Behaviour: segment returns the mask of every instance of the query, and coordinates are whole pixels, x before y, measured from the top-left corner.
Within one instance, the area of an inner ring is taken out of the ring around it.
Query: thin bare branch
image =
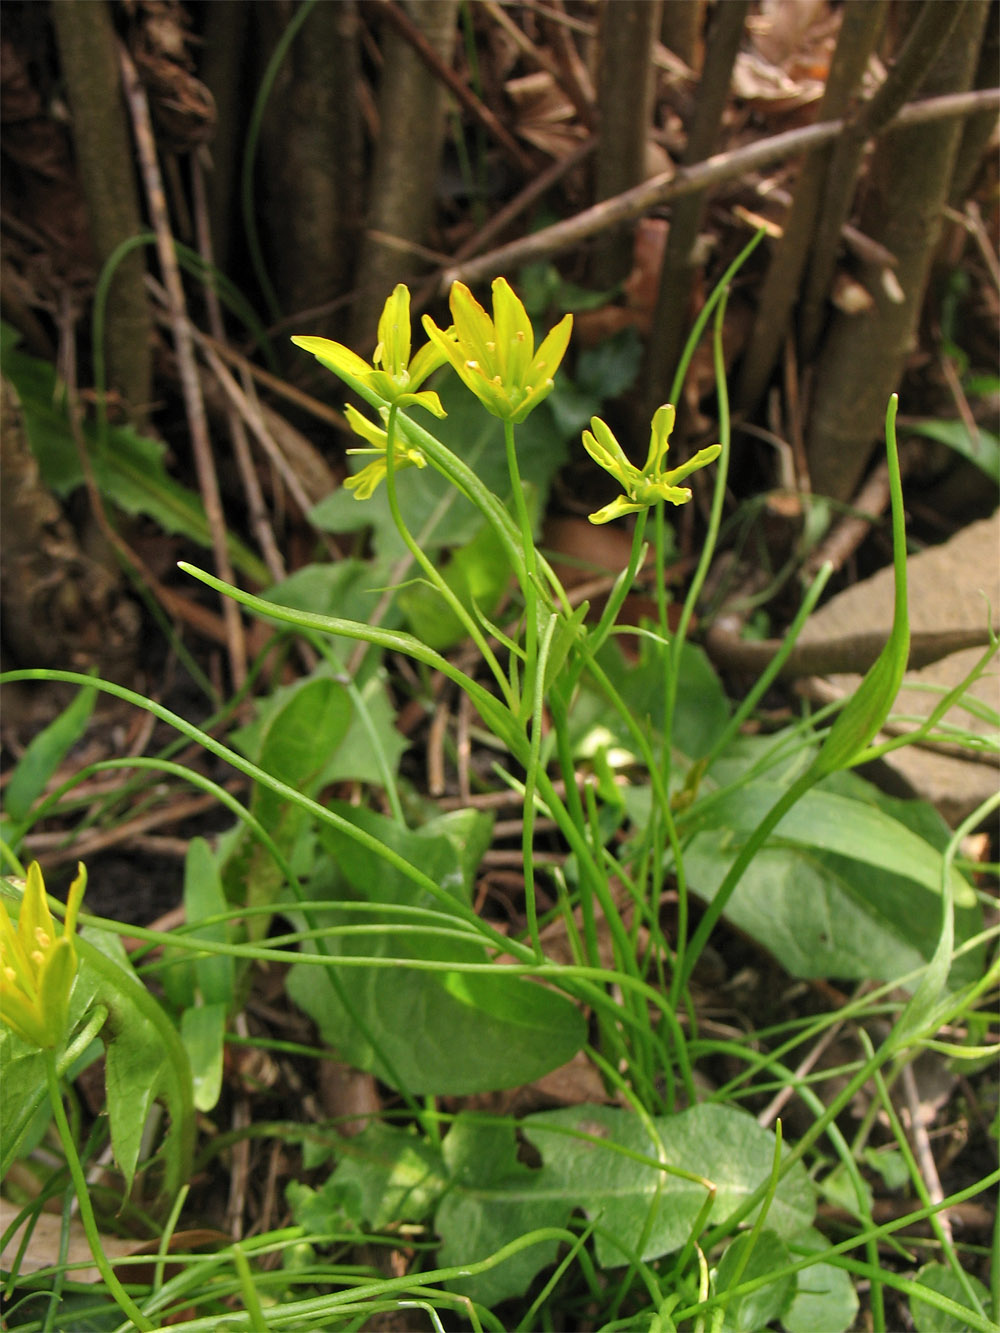
[[[132,118],[136,145],[146,191],[148,208],[156,239],[158,256],[165,286],[182,389],[200,488],[212,539],[214,560],[220,579],[233,583],[233,571],[227,546],[227,533],[205,411],[200,389],[184,294],[156,151],[148,102],[134,65],[125,47],[120,45],[119,52],[124,86]],[[246,678],[246,648],[242,622],[237,605],[230,598],[223,598],[222,605],[233,684],[238,688]]]
[[[845,121],[840,119],[778,133],[771,138],[715,155],[701,163],[661,173],[629,191],[599,203],[566,220],[459,265],[454,265],[442,273],[438,290],[444,295],[456,279],[471,284],[570,249],[606,228],[640,216],[673,200],[748,174],[799,153],[807,153],[833,141],[844,129]],[[949,117],[959,117],[1000,106],[1000,87],[976,92],[950,94],[909,105],[886,127],[886,131],[923,124]]]

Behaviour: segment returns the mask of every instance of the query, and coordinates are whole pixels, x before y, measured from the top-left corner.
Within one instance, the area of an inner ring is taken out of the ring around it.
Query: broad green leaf
[[[264,725],[260,748],[255,760],[269,775],[311,796],[322,783],[324,768],[331,752],[337,749],[346,734],[351,714],[351,702],[343,685],[327,677],[317,675],[290,689],[281,706]],[[284,800],[270,789],[261,789],[255,795],[253,811],[269,831],[274,832],[283,816]]]
[[[342,906],[316,915],[324,927],[370,926],[371,934],[328,936],[324,951],[338,955],[399,960],[391,966],[354,967],[339,973],[341,988],[317,985],[316,967],[296,965],[287,980],[289,994],[316,1021],[323,1036],[349,1062],[412,1094],[462,1095],[530,1082],[570,1059],[586,1038],[585,1022],[575,1005],[559,993],[524,979],[498,964],[489,974],[449,971],[450,962],[486,963],[489,955],[471,927],[458,916],[449,921],[446,904],[415,892],[412,881],[367,848],[334,829],[323,828],[320,837],[350,889],[340,891]],[[488,837],[489,821],[465,811],[461,820],[442,818],[413,833],[369,811],[336,805],[337,811],[417,866],[459,902],[469,902],[472,877]],[[405,959],[437,960],[441,969],[421,970],[405,967]],[[417,919],[391,907],[432,909],[438,916]]]
[[[17,1148],[19,1154],[30,1149],[41,1139],[51,1116],[47,1100],[46,1074],[43,1053],[4,1024],[0,1024],[0,1122],[3,1126],[3,1149],[5,1153],[14,1151],[15,1144],[24,1136]],[[29,1125],[34,1116],[37,1123]],[[44,1102],[47,1111],[41,1111]]]
[[[963,420],[942,421],[941,420],[910,421],[906,430],[947,445],[977,467],[995,483],[1000,484],[1000,436],[980,424],[973,434]]]
[[[221,1092],[224,1038],[228,1014],[234,1003],[236,979],[235,960],[230,956],[197,952],[196,941],[200,939],[223,943],[231,940],[231,930],[227,923],[199,924],[229,912],[217,860],[205,839],[195,838],[189,844],[185,863],[184,902],[187,925],[196,927],[184,935],[185,945],[170,952],[171,965],[161,972],[165,992],[176,1009],[181,1011],[180,1031],[192,1069],[195,1106],[202,1112],[212,1110]]]
[[[203,939],[219,943],[229,943],[230,932],[225,922],[208,925],[198,924],[208,919],[225,913],[229,910],[214,853],[203,838],[195,838],[189,843],[185,863],[184,894],[185,919],[188,925],[198,927],[186,939]],[[204,1004],[222,1005],[223,1009],[232,1004],[234,997],[235,963],[234,957],[220,954],[206,954],[195,958],[193,965],[197,995]]]
[[[449,1184],[439,1147],[430,1144],[413,1132],[376,1122],[345,1143],[338,1153],[341,1160],[335,1172],[320,1192],[325,1198],[307,1201],[312,1211],[322,1205],[345,1212],[356,1222],[378,1230],[401,1221],[421,1222],[428,1218]]]
[[[793,976],[892,979],[924,964],[934,951],[940,926],[941,853],[924,838],[871,802],[838,794],[824,786],[808,792],[783,820],[769,842],[745,872],[727,908],[726,918],[766,947]],[[696,823],[700,830],[684,850],[684,862],[690,888],[709,902],[740,847],[784,790],[776,784],[760,782],[718,798]],[[952,877],[956,907],[956,943],[961,943],[979,930],[980,914],[970,885],[953,868]],[[981,966],[972,954],[956,963],[951,983],[961,985]]]
[[[789,1264],[790,1256],[785,1244],[772,1230],[764,1228],[756,1238],[751,1253],[738,1277],[737,1272],[753,1239],[749,1233],[742,1233],[725,1249],[715,1274],[714,1291],[719,1294],[732,1286],[739,1287],[742,1283],[766,1276]],[[793,1274],[786,1275],[751,1292],[734,1295],[726,1306],[720,1333],[755,1333],[783,1315],[789,1309],[797,1285]]]
[[[117,937],[89,928],[78,935],[79,970],[71,1001],[71,1016],[78,1022],[97,1004],[106,1006],[110,1014],[99,1036],[106,1048],[107,1109],[115,1158],[129,1188],[135,1172],[148,1116],[154,1102],[162,1099],[170,1118],[162,1149],[166,1166],[161,1197],[171,1203],[177,1189],[189,1179],[194,1143],[191,1072],[183,1044],[163,1009],[138,979]]]
[[[950,1312],[912,1295],[909,1301],[910,1311],[917,1333],[967,1333],[971,1325],[957,1312]],[[915,1280],[920,1286],[947,1298],[958,1306],[968,1309],[973,1309],[968,1294],[959,1278],[950,1267],[941,1263],[929,1263],[919,1270]],[[966,1279],[980,1307],[975,1313],[981,1316],[990,1309],[990,1294],[985,1285],[977,1278],[967,1274]]]
[[[387,687],[387,678],[384,669],[380,668],[356,683],[355,705],[347,731],[342,741],[329,756],[321,777],[321,787],[348,780],[382,787],[386,785],[386,774],[396,776],[402,756],[408,747],[408,742],[396,726],[396,711]]]
[[[94,479],[102,495],[126,513],[149,515],[167,532],[182,534],[205,548],[211,549],[211,535],[200,497],[175,481],[164,468],[165,446],[124,426],[109,426],[106,447],[102,446],[96,426],[85,421],[83,429]],[[64,397],[53,366],[17,348],[18,337],[4,325],[4,373],[15,386],[20,401],[27,437],[46,484],[61,497],[85,484],[84,472],[70,427]],[[231,534],[226,541],[235,568],[255,582],[265,584],[268,580],[267,567]]]
[[[707,1187],[635,1158],[659,1152],[636,1115],[619,1108],[585,1105],[530,1116],[520,1124],[464,1113],[457,1117],[440,1148],[418,1139],[410,1132],[376,1125],[338,1149],[339,1164],[320,1191],[296,1190],[296,1221],[320,1231],[333,1228],[346,1211],[359,1223],[386,1227],[404,1221],[424,1221],[433,1214],[433,1226],[441,1241],[436,1261],[444,1267],[480,1262],[507,1244],[542,1228],[564,1227],[579,1208],[596,1221],[596,1257],[601,1269],[622,1267],[641,1246],[646,1261],[677,1250],[686,1242],[707,1194]],[[655,1119],[667,1165],[703,1175],[718,1187],[710,1224],[722,1223],[770,1176],[775,1137],[745,1112],[724,1106],[700,1105],[678,1114]],[[556,1255],[557,1243],[546,1237],[484,1274],[448,1284],[489,1307],[521,1292]],[[783,1240],[809,1234],[814,1208],[812,1189],[803,1167],[798,1163],[783,1177],[768,1215],[771,1230]],[[542,1164],[529,1167],[519,1160],[518,1129],[540,1155]]]
[[[449,1187],[436,1212],[435,1227],[442,1240],[436,1261],[444,1268],[470,1262],[470,1256],[484,1257],[535,1228],[564,1226],[569,1212],[564,1200],[539,1198],[534,1188],[537,1171],[518,1161],[514,1119],[490,1123],[465,1113],[454,1122],[443,1143],[443,1157],[448,1170]],[[525,1291],[537,1272],[555,1259],[559,1242],[550,1238],[522,1250],[497,1267],[468,1280],[452,1282],[448,1285],[489,1307]]]
[[[710,1218],[712,1227],[720,1225],[769,1177],[774,1157],[774,1136],[747,1113],[732,1107],[704,1103],[653,1123],[662,1143],[664,1168],[659,1169],[614,1150],[618,1147],[655,1159],[660,1152],[635,1114],[617,1108],[588,1105],[529,1116],[521,1129],[542,1155],[543,1167],[536,1177],[537,1198],[559,1198],[601,1220],[596,1239],[597,1262],[606,1268],[624,1264],[627,1255],[641,1247],[641,1258],[648,1261],[683,1246],[707,1195],[703,1185],[670,1173],[671,1166],[710,1180],[717,1187]],[[782,1179],[767,1216],[768,1224],[783,1240],[795,1237],[811,1224],[814,1210],[813,1189],[804,1170],[798,1162]],[[576,1130],[601,1141],[597,1143],[554,1131]]]
[[[345,686],[333,678],[329,668],[322,668],[309,677],[280,692],[262,705],[259,721],[232,736],[233,744],[272,776],[310,797],[324,785],[331,756],[339,749],[351,721],[353,706]],[[268,851],[241,828],[224,854],[223,879],[229,901],[260,907],[273,902],[284,886],[284,876]],[[292,800],[287,800],[269,788],[255,787],[249,808],[285,855],[291,858],[301,838],[310,838],[314,817]],[[266,917],[257,917],[250,926],[251,938],[261,938],[267,928]]]
[[[818,1263],[797,1273],[797,1288],[791,1306],[782,1316],[781,1322],[787,1333],[843,1333],[852,1328],[859,1306],[858,1296],[851,1275],[835,1263]],[[823,1235],[814,1229],[808,1229],[796,1242],[796,1258],[805,1246],[821,1255],[830,1249],[829,1243]]]
[[[207,1003],[185,1009],[181,1016],[181,1037],[188,1055],[193,1081],[193,1098],[196,1109],[203,1112],[211,1111],[218,1101],[222,1086],[224,1041],[228,1006],[224,1003]]]
[[[395,726],[395,711],[389,698],[384,675],[374,659],[355,682],[354,705],[345,730],[338,741],[328,733],[315,739],[323,761],[314,783],[316,790],[346,779],[382,785],[385,770],[394,774],[407,743]],[[234,745],[255,762],[260,762],[264,733],[270,729],[294,695],[318,679],[331,681],[350,699],[350,692],[328,663],[321,663],[312,674],[288,686],[280,687],[257,702],[257,717],[230,737]],[[343,706],[331,698],[326,701],[333,711]],[[381,764],[376,757],[376,749],[381,753]]]
[[[360,1202],[356,1195],[340,1189],[335,1176],[331,1175],[319,1188],[313,1188],[297,1180],[291,1180],[286,1187],[286,1197],[296,1224],[304,1228],[308,1235],[316,1236],[353,1229],[360,1214]]]
[[[0,827],[0,834],[15,850],[23,830],[19,827],[27,820],[32,806],[42,795],[49,780],[56,771],[68,751],[84,733],[92,713],[97,693],[94,688],[84,688],[79,691],[71,703],[30,742],[7,781],[3,794],[4,811]]]

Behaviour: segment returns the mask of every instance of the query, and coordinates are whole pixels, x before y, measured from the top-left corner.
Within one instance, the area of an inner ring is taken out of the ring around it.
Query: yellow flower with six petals
[[[721,445],[717,444],[701,449],[686,463],[670,471],[663,470],[669,446],[669,437],[675,421],[675,408],[664,404],[654,414],[646,463],[642,469],[635,467],[628,459],[609,427],[598,417],[591,419],[592,430],[583,432],[583,444],[593,459],[620,482],[626,493],[589,516],[591,523],[602,524],[627,513],[641,511],[660,501],[666,501],[679,505],[691,500],[691,489],[676,484],[696,470],[715,460],[721,452]]]
[[[42,873],[37,861],[30,865],[15,929],[4,903],[0,899],[0,1019],[22,1038],[43,1049],[54,1049],[64,1038],[71,994],[78,964],[74,938],[76,921],[87,881],[86,871],[81,862],[69,892],[64,925],[59,934],[47,902]]]
[[[421,406],[440,419],[447,415],[434,391],[419,391],[420,384],[446,359],[431,343],[426,345],[411,359],[410,292],[404,284],[398,284],[386,302],[378,326],[378,341],[371,366],[346,346],[326,338],[311,336],[295,336],[290,341],[311,353],[325,366],[336,374],[349,376],[359,381],[389,404],[399,407]]]
[[[357,500],[365,500],[370,498],[387,473],[387,431],[379,427],[365,417],[352,406],[345,407],[345,414],[352,429],[356,434],[369,441],[370,448],[349,448],[346,452],[350,455],[374,455],[373,461],[345,480],[344,487],[353,491]],[[397,423],[397,431],[394,449],[394,465],[396,472],[409,466],[426,467],[426,458],[421,450],[405,442],[405,429],[400,429],[401,423]],[[387,415],[387,409],[382,409],[382,414]]]
[[[454,323],[448,330],[441,330],[428,315],[423,317],[423,325],[431,341],[464,382],[493,415],[517,425],[554,389],[553,377],[567,349],[574,317],[568,313],[547,335],[536,352],[532,326],[522,303],[502,276],[492,283],[494,313],[492,320],[464,283],[454,282],[448,299]]]
[[[405,285],[399,283],[385,303],[378,325],[378,341],[371,366],[345,345],[324,338],[296,336],[291,341],[314,355],[324,366],[340,376],[356,379],[389,405],[398,408],[420,406],[442,419],[446,413],[436,392],[419,388],[420,384],[445,361],[444,355],[430,342],[411,357],[410,291]],[[345,488],[354,490],[356,500],[369,499],[387,472],[387,433],[349,406],[346,413],[350,427],[373,447],[365,449],[348,449],[349,454],[375,454],[375,460],[345,481]],[[398,438],[393,462],[397,468],[413,465],[424,467],[427,461],[417,448],[399,444]]]

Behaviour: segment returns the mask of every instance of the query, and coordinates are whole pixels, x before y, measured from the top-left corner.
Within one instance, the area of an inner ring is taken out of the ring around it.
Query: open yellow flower
[[[68,1016],[69,1001],[78,966],[74,937],[76,922],[87,881],[86,871],[81,862],[69,892],[64,926],[59,934],[47,902],[43,877],[38,862],[33,862],[28,868],[26,884],[15,929],[4,903],[0,899],[0,1019],[22,1038],[43,1049],[53,1049],[64,1039]]]
[[[365,500],[370,498],[387,473],[387,432],[366,418],[349,404],[345,409],[345,414],[352,430],[370,443],[370,448],[349,448],[346,452],[350,455],[372,455],[374,460],[345,480],[344,487],[353,491],[357,500]],[[394,447],[394,467],[397,471],[409,466],[426,467],[426,458],[420,449],[407,443],[404,432],[398,422]],[[381,409],[385,415],[389,409]]]
[[[646,463],[642,469],[635,467],[628,459],[609,427],[601,419],[594,417],[591,421],[592,430],[583,432],[582,441],[593,459],[621,483],[625,493],[589,517],[592,523],[601,524],[628,513],[641,511],[660,501],[666,501],[679,505],[691,500],[691,489],[676,485],[693,472],[715,460],[721,452],[721,446],[717,444],[702,449],[684,464],[673,470],[663,470],[669,446],[669,437],[675,421],[675,408],[664,404],[654,414]]]
[[[494,314],[492,320],[462,282],[453,283],[448,301],[454,322],[448,330],[440,330],[429,316],[422,317],[426,333],[463,381],[493,415],[517,425],[553,390],[555,373],[566,351],[574,320],[568,313],[549,333],[535,352],[533,331],[524,306],[502,276],[492,283]]]
[[[398,284],[385,303],[378,325],[378,341],[371,366],[346,346],[326,338],[310,336],[295,336],[290,341],[311,353],[327,368],[342,377],[347,376],[363,383],[387,403],[401,408],[421,406],[440,419],[447,415],[435,391],[419,391],[420,384],[445,361],[445,356],[432,344],[428,343],[411,359],[410,292],[404,284]]]

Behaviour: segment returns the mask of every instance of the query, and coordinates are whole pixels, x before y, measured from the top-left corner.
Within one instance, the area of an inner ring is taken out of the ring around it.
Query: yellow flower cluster
[[[48,905],[42,873],[37,861],[29,866],[16,927],[12,923],[5,904],[0,899],[0,1020],[25,1040],[43,1049],[54,1049],[64,1038],[68,1017],[69,1001],[78,964],[74,939],[76,922],[87,880],[85,868],[78,862],[78,873],[70,888],[64,926],[59,933]]]
[[[533,330],[524,306],[503,277],[492,283],[493,313],[491,317],[462,282],[454,282],[448,299],[454,324],[441,330],[428,315],[421,321],[430,341],[411,359],[410,292],[400,283],[385,304],[379,323],[378,342],[371,366],[344,345],[319,337],[294,337],[292,341],[318,358],[328,369],[369,389],[387,405],[380,412],[385,419],[391,407],[421,406],[438,417],[446,415],[437,394],[419,387],[432,371],[448,363],[491,414],[518,425],[553,390],[556,371],[567,350],[574,317],[568,313],[554,326],[536,349]],[[675,416],[673,406],[663,405],[654,415],[647,461],[641,469],[631,464],[607,424],[593,417],[590,430],[583,432],[583,444],[596,462],[620,482],[625,493],[589,517],[593,523],[603,523],[662,501],[680,505],[691,499],[691,490],[677,483],[716,458],[722,449],[718,444],[701,450],[688,462],[670,471],[664,467]],[[374,455],[373,460],[345,483],[359,499],[369,499],[386,474],[387,432],[348,406],[347,417],[351,427],[370,447],[347,450],[352,454]],[[395,444],[394,467],[426,466],[422,451],[405,437],[405,426]]]

